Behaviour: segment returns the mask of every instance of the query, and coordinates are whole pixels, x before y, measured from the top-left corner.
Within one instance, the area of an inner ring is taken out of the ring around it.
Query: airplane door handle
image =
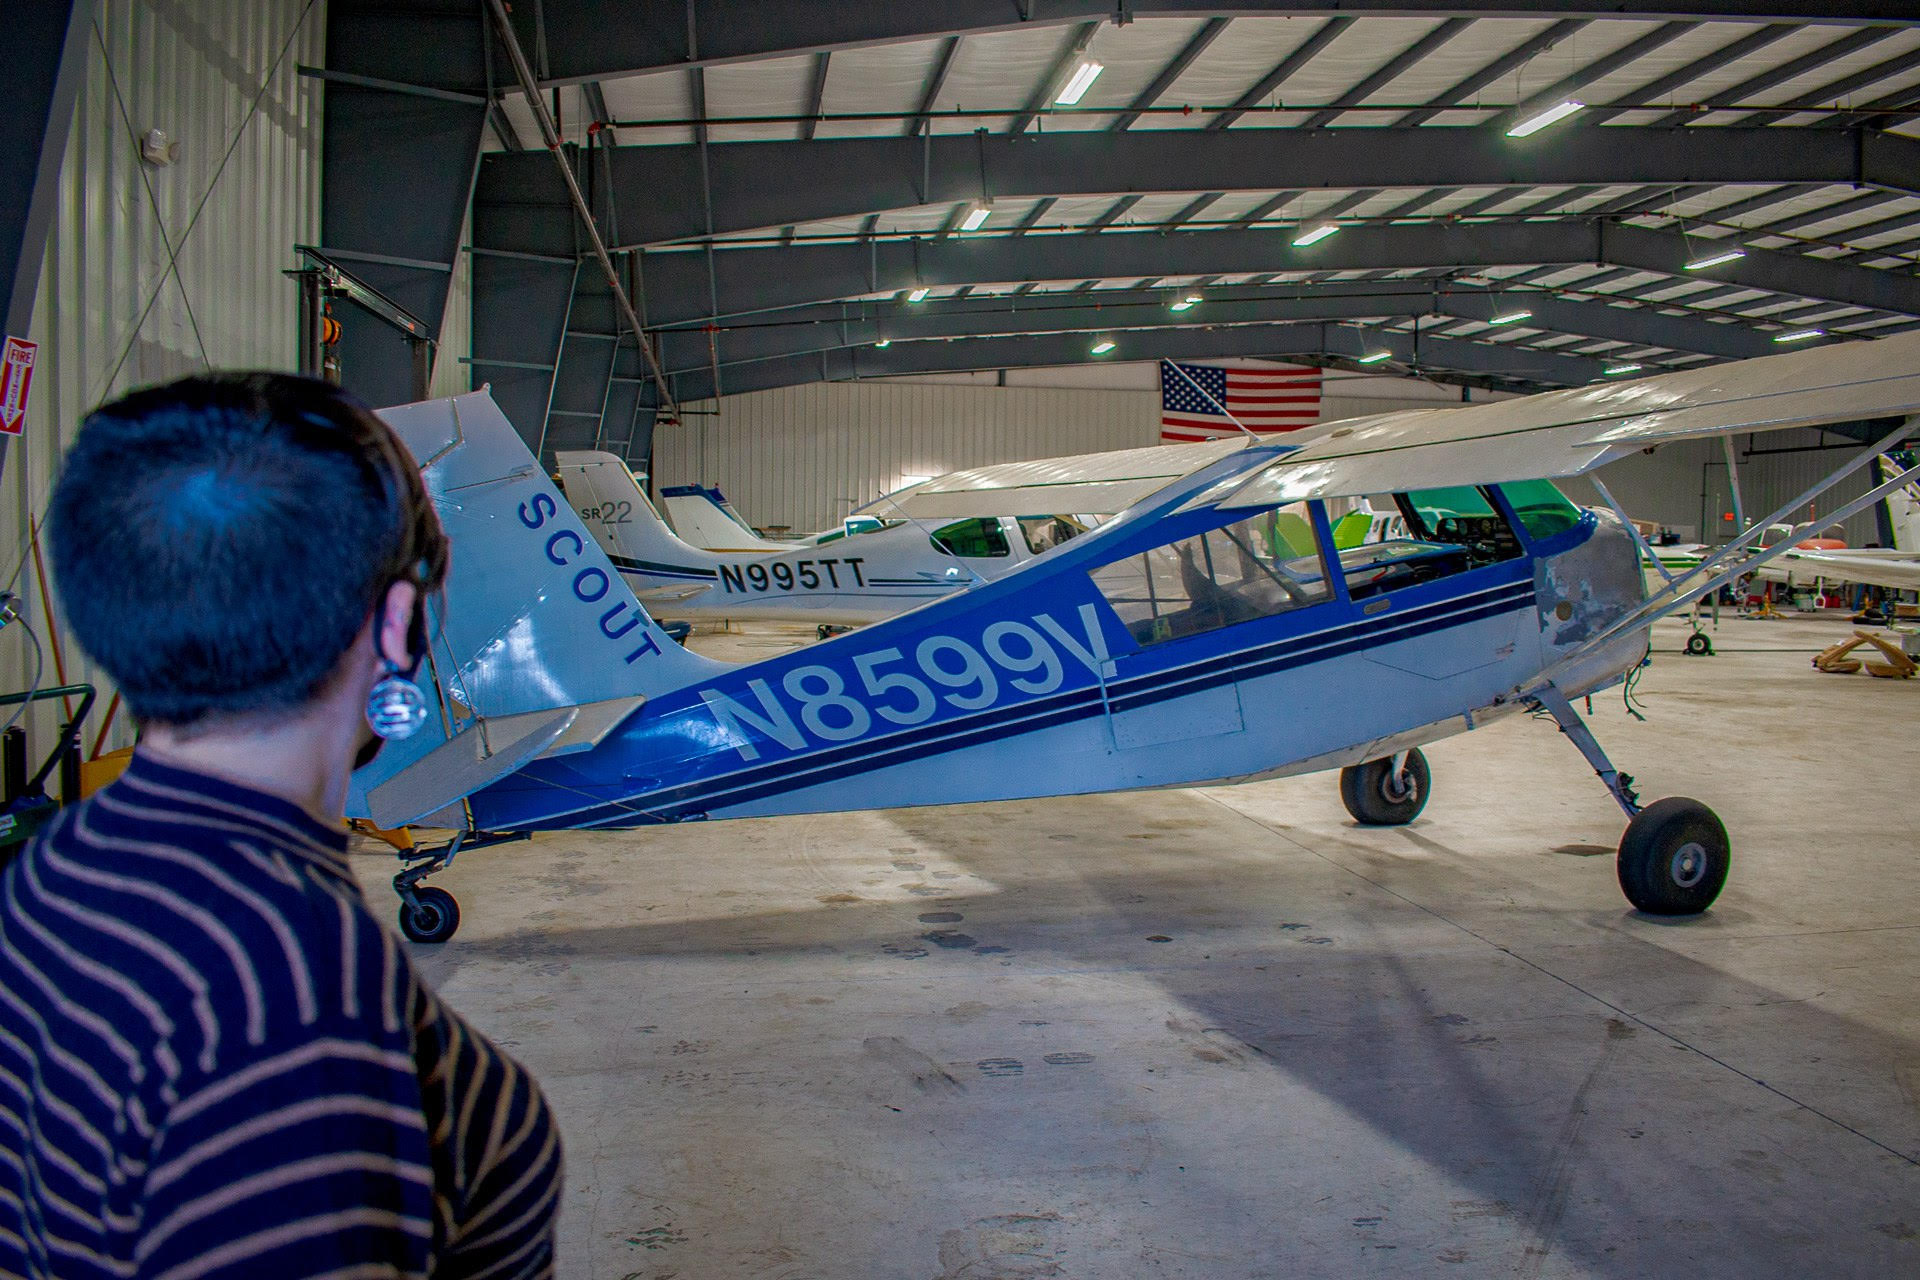
[[[1376,615],[1384,612],[1391,608],[1392,602],[1384,598],[1367,601],[1362,608],[1363,615]]]

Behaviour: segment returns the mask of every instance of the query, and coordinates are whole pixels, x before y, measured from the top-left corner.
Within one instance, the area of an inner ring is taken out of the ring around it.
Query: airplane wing
[[[950,518],[1071,514],[1114,515],[1161,488],[1255,442],[1249,437],[1178,445],[1163,445],[995,465],[952,472],[899,491],[859,508],[857,512],[889,518]]]
[[[1307,499],[1576,476],[1640,450],[1679,440],[1920,413],[1920,331],[1874,341],[1838,344],[1622,382],[1611,382],[1476,406],[1394,412],[1324,425],[1309,442],[1223,494],[1207,494],[1205,501],[1224,506],[1269,505]]]
[[[1920,591],[1920,558],[1905,555],[1886,557],[1843,551],[1794,550],[1781,553],[1770,563],[1757,570],[1758,577],[1772,581],[1809,582],[1814,579],[1851,582],[1897,590]]]

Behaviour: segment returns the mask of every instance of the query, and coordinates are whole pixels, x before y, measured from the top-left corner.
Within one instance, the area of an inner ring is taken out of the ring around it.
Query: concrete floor
[[[1710,914],[1681,922],[1638,917],[1618,894],[1611,856],[1623,823],[1610,799],[1552,726],[1519,718],[1430,748],[1435,799],[1408,829],[1358,829],[1328,775],[1234,787],[550,836],[466,855],[439,882],[460,895],[466,923],[451,945],[416,949],[429,980],[539,1075],[560,1114],[568,1150],[561,1274],[617,1280],[1365,1276],[1883,1276],[1920,1274],[1920,875],[1912,823],[1920,684],[1814,674],[1806,654],[1849,631],[1842,620],[1723,623],[1720,657],[1678,657],[1679,625],[1662,624],[1636,723],[1615,692],[1594,700],[1596,732],[1648,797],[1688,793],[1717,808],[1736,842],[1731,883]],[[366,853],[359,864],[383,913],[391,861]],[[786,643],[777,635],[722,640],[743,657]]]

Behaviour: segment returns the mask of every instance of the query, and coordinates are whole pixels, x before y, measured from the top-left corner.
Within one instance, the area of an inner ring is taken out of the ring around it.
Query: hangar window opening
[[[1011,549],[1007,538],[997,518],[975,518],[957,521],[944,526],[934,532],[930,539],[935,550],[958,557],[969,558],[996,558],[1010,555]]]
[[[1093,571],[1093,580],[1138,644],[1152,645],[1302,608],[1331,598],[1321,549],[1306,504],[1295,503],[1198,535],[1156,547]]]
[[[1487,490],[1470,487],[1451,487],[1369,498],[1368,505],[1374,513],[1397,510],[1400,519],[1372,520],[1372,538],[1340,552],[1342,570],[1351,598],[1367,597],[1516,558],[1524,554],[1513,528],[1492,504]]]

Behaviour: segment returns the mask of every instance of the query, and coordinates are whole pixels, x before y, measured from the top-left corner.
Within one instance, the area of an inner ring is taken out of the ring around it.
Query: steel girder
[[[1909,0],[1232,0],[1129,0],[1117,9],[1114,0],[901,0],[872,3],[802,5],[786,0],[690,0],[685,4],[633,4],[623,0],[545,0],[544,21],[550,71],[546,83],[562,84],[647,71],[784,56],[813,51],[1116,18],[1347,15],[1676,19],[1914,26],[1920,19]]]
[[[1267,229],[977,237],[726,250],[712,254],[712,287],[718,306],[709,306],[708,255],[696,251],[644,254],[641,268],[650,326],[669,325],[910,289],[1021,282],[1338,270],[1374,270],[1455,267],[1469,271],[1487,266],[1612,265],[1920,316],[1920,281],[1911,276],[1779,251],[1748,249],[1745,257],[1694,275],[1683,269],[1704,244],[1672,231],[1590,221],[1355,226],[1308,248],[1294,248],[1286,234]]]
[[[1716,127],[1649,129],[1621,126],[1561,129],[1536,139],[1514,140],[1494,129],[1275,129],[1087,131],[1044,134],[853,138],[613,148],[604,154],[624,247],[638,247],[906,208],[981,199],[1309,189],[1635,184],[1844,183],[1920,195],[1920,139],[1867,130]],[[502,152],[485,156],[476,201],[476,236],[492,244],[499,235],[536,240],[549,252],[572,233],[569,221],[555,215],[566,195],[547,155]]]
[[[658,331],[661,363],[671,374],[697,370],[711,363],[710,336],[724,369],[743,363],[842,348],[963,337],[1049,333],[1115,334],[1144,328],[1168,333],[1195,328],[1310,321],[1382,320],[1432,316],[1484,322],[1521,308],[1533,313],[1519,328],[1731,358],[1753,357],[1775,351],[1771,337],[1744,325],[1712,322],[1697,316],[1662,314],[1655,304],[1629,309],[1597,301],[1575,301],[1544,290],[1488,290],[1428,281],[1390,280],[1295,287],[1277,285],[1217,289],[1184,313],[1169,313],[1168,304],[1189,292],[1183,289],[1102,290],[1087,294],[978,295],[909,305],[892,300],[791,309],[710,335],[702,328]],[[611,320],[603,297],[576,299],[572,323],[577,327]]]
[[[721,390],[726,394],[826,381],[841,381],[919,373],[989,370],[1143,360],[1248,357],[1340,364],[1383,349],[1392,352],[1392,363],[1368,367],[1391,372],[1414,370],[1434,381],[1520,390],[1540,390],[1583,384],[1603,375],[1605,360],[1562,353],[1420,335],[1380,331],[1339,323],[1293,323],[1205,329],[1154,330],[1112,333],[1115,349],[1100,357],[1091,356],[1085,334],[1059,333],[899,343],[884,349],[865,346],[798,354],[722,368]],[[712,371],[698,368],[670,376],[676,398],[684,404],[713,395]]]

